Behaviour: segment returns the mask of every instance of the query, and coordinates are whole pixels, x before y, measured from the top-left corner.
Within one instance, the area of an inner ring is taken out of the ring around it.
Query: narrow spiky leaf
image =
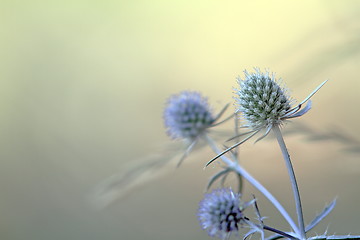
[[[333,235],[329,236],[323,235],[319,235],[321,236],[317,236],[308,238],[308,240],[360,240],[360,236],[358,235]]]
[[[256,230],[252,229],[249,231],[245,234],[244,233],[243,240],[245,240],[249,237],[250,237],[258,231]]]
[[[231,170],[227,168],[228,169],[225,169],[219,172],[210,178],[210,179],[207,185],[206,190],[207,191],[208,191],[214,182],[218,179],[225,174],[226,174]]]
[[[266,238],[266,240],[276,240],[284,238],[285,237],[279,234],[275,234],[271,236]]]
[[[336,204],[336,199],[334,199],[330,204],[326,206],[322,212],[318,215],[306,226],[305,231],[307,232],[311,230],[313,228],[322,220],[332,211]]]
[[[229,106],[231,104],[227,103],[229,104],[226,104],[220,112],[215,116],[214,121],[215,122],[221,118],[221,117],[225,112]]]
[[[197,142],[196,138],[195,141],[194,139],[191,143],[186,149],[184,153],[181,158],[180,158],[178,163],[176,167],[178,168],[186,158],[191,152],[196,144]]]
[[[209,166],[210,164],[220,157],[233,149],[237,147],[248,140],[249,139],[260,131],[261,130],[256,130],[258,131],[255,131],[250,135],[241,141],[228,148],[216,156],[207,163],[205,167]]]
[[[223,175],[220,181],[220,185],[221,187],[225,187],[225,182],[227,178],[228,174],[229,176],[230,170],[229,172]]]

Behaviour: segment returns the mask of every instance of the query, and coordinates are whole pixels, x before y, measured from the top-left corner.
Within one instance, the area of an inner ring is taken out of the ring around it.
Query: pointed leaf
[[[228,169],[225,169],[219,172],[210,178],[210,179],[207,185],[206,190],[207,191],[209,190],[211,186],[218,178],[227,173],[231,170],[227,168]]]
[[[243,187],[243,178],[241,174],[237,173],[238,181],[238,193],[242,193]]]
[[[220,112],[219,112],[215,118],[214,122],[218,120],[224,113],[226,111],[230,104],[228,102]]]
[[[196,138],[195,141],[194,139],[191,143],[186,149],[184,153],[181,158],[180,158],[178,163],[176,167],[178,168],[190,153],[196,144],[197,142]]]
[[[225,181],[226,181],[228,174],[229,176],[230,171],[228,172],[222,176],[220,184],[221,187],[224,187],[225,185]]]
[[[330,204],[326,206],[322,212],[318,215],[306,226],[305,231],[307,232],[311,230],[313,228],[322,220],[332,211],[336,204],[336,199],[330,203]]]
[[[272,128],[272,125],[270,125],[267,129],[263,136],[262,136],[255,141],[255,143],[256,143],[266,137],[270,132]]]
[[[360,240],[360,235],[331,235],[333,236],[319,235],[321,236],[317,236],[308,238],[308,240]]]
[[[267,240],[276,240],[284,238],[285,237],[279,234],[275,234],[267,238],[265,239]]]
[[[213,122],[213,124],[212,124],[207,128],[211,128],[219,125],[231,119],[236,115],[234,114],[232,114],[228,117],[221,121],[216,123],[224,113],[226,111],[230,104],[229,103],[225,105],[225,106],[219,113],[215,118]]]
[[[305,107],[297,112],[287,117],[288,118],[294,118],[299,117],[303,115],[308,112],[311,108],[312,104],[312,102],[313,101],[309,100]]]
[[[210,164],[220,157],[233,149],[237,147],[248,140],[249,139],[260,131],[261,130],[256,130],[258,131],[255,131],[250,135],[241,141],[235,144],[229,148],[220,153],[208,162],[205,167],[209,166]]]
[[[252,131],[249,131],[242,133],[236,135],[226,140],[226,142],[227,142],[231,141],[240,137],[248,134],[254,132],[254,130],[250,130]]]
[[[245,235],[244,233],[243,240],[245,240],[250,236],[256,233],[258,231],[256,230],[253,229],[249,230]]]
[[[319,90],[328,80],[326,80],[318,86],[314,91],[301,102],[300,105],[304,104],[306,102]]]

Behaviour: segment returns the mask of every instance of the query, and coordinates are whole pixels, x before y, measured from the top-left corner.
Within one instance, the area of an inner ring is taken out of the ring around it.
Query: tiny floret
[[[236,92],[237,95],[236,100],[239,106],[238,111],[242,113],[244,117],[253,129],[267,128],[267,127],[282,123],[283,119],[291,108],[291,98],[286,94],[286,90],[279,85],[275,78],[275,75],[268,72],[263,73],[258,69],[253,73],[248,73],[245,69],[245,78],[243,81],[240,77],[238,80],[240,87]]]
[[[244,216],[242,210],[240,199],[240,194],[234,193],[231,189],[225,188],[217,189],[210,193],[205,195],[204,199],[200,202],[199,207],[198,215],[200,223],[203,229],[207,231],[210,236],[214,237],[215,236],[224,239],[234,232],[238,232],[239,229],[244,220]]]
[[[179,94],[171,96],[167,103],[164,113],[164,119],[165,125],[167,129],[168,134],[173,138],[183,138],[192,140],[204,133],[204,132],[215,120],[208,104],[207,99],[203,97],[200,93],[196,92],[188,91],[184,91]]]

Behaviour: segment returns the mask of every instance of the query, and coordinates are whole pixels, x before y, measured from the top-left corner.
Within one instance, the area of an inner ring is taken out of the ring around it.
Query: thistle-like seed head
[[[210,193],[205,195],[204,199],[200,203],[198,214],[199,220],[201,225],[204,230],[206,229],[210,236],[216,236],[221,239],[225,239],[229,234],[233,232],[237,232],[244,219],[244,216],[241,209],[240,194],[234,192],[230,189],[225,188],[221,189],[217,189]]]
[[[262,73],[259,69],[255,69],[256,72],[252,73],[245,72],[245,79],[243,80],[239,78],[238,82],[241,88],[236,90],[237,95],[236,99],[239,107],[238,111],[242,113],[244,118],[248,121],[249,125],[254,129],[266,128],[273,125],[282,123],[282,119],[291,107],[291,100],[287,95],[285,89],[280,87],[275,78],[274,74],[270,75],[268,71]]]
[[[166,128],[168,133],[171,137],[176,138],[194,139],[204,133],[207,127],[209,127],[215,120],[213,116],[209,106],[206,98],[202,97],[200,93],[196,92],[188,91],[184,91],[179,94],[171,96],[167,103],[164,113],[164,120]]]

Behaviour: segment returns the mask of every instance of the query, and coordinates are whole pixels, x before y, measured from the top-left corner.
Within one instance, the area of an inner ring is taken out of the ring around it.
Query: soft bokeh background
[[[235,78],[245,70],[253,67],[268,68],[281,76],[292,91],[293,97],[300,100],[325,79],[331,79],[314,98],[313,110],[303,118],[296,120],[319,132],[343,131],[346,136],[359,139],[360,72],[360,2],[327,0],[285,1],[198,0],[192,1],[146,0],[132,1],[42,1],[1,0],[0,5],[0,116],[0,239],[5,240],[40,240],[155,239],[209,239],[200,228],[195,214],[207,180],[219,167],[202,170],[203,165],[214,154],[207,150],[196,151],[179,170],[169,167],[153,180],[145,179],[144,184],[132,189],[119,201],[101,211],[94,207],[93,190],[100,182],[152,157],[161,156],[170,141],[164,132],[162,114],[165,100],[169,95],[185,89],[198,90],[210,97],[211,103],[217,111],[226,103],[232,102],[232,88],[236,86]],[[286,136],[298,177],[307,222],[336,196],[339,202],[333,212],[315,231],[342,234],[359,233],[360,212],[359,208],[360,154],[344,150],[350,146],[338,140],[306,141],[306,135]],[[276,142],[270,139],[256,144],[246,143],[241,153],[243,165],[271,190],[288,209],[293,208],[290,186]],[[285,223],[262,196],[246,184],[244,197],[249,199],[251,193],[257,194],[262,215],[270,216],[269,225],[288,228]],[[181,149],[181,143],[175,143],[177,149]]]

